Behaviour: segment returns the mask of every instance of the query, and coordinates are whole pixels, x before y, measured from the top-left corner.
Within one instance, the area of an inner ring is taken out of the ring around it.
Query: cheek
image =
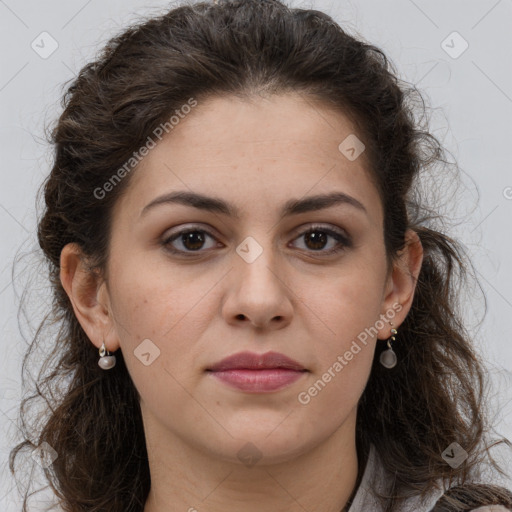
[[[317,362],[309,379],[301,388],[297,395],[297,406],[300,410],[301,423],[305,428],[318,433],[328,435],[332,429],[336,428],[342,424],[357,405],[366,385],[370,374],[374,353],[376,340],[371,334],[365,331],[366,325],[371,324],[368,313],[360,314],[357,309],[351,310],[347,309],[343,311],[343,315],[332,316],[337,335],[330,343],[325,336],[322,343],[318,343],[315,351],[317,358]]]
[[[175,283],[171,286],[160,278],[154,280],[140,274],[128,280],[118,282],[116,290],[116,327],[123,356],[129,373],[142,399],[154,410],[183,406],[190,397],[185,391],[193,382],[194,375],[192,371],[199,355],[197,345],[193,342],[200,337],[199,325],[194,322],[198,312],[193,308],[201,294],[193,293],[191,297],[184,298],[183,293]]]
[[[184,274],[174,269],[162,259],[151,258],[143,250],[137,251],[129,251],[126,258],[117,257],[112,265],[110,283],[116,317],[121,323],[130,326],[129,332],[124,334],[129,339],[135,340],[154,337],[161,340],[163,334],[172,332],[173,328],[192,308],[199,294],[198,285],[191,282],[187,283]]]
[[[325,337],[344,342],[353,338],[366,329],[372,327],[379,318],[381,311],[383,297],[382,274],[371,270],[367,267],[358,272],[357,268],[347,266],[344,270],[333,276],[324,284],[315,289],[311,285],[304,290],[302,294],[305,303],[324,327]]]
[[[192,280],[189,273],[170,272],[168,267],[163,269],[153,265],[137,265],[133,267],[128,259],[111,276],[112,303],[120,345],[128,368],[134,375],[134,381],[141,369],[150,368],[153,379],[157,370],[168,377],[167,370],[182,381],[187,379],[199,354],[197,342],[211,320],[211,315],[215,310],[212,306],[212,297],[207,293],[213,286],[212,280],[196,274],[196,278]]]
[[[309,379],[301,389],[297,397],[298,403],[305,408],[305,420],[315,428],[328,428],[328,425],[341,424],[345,419],[347,414],[357,405],[370,374],[375,349],[377,332],[374,325],[379,318],[379,303],[376,295],[367,294],[363,296],[359,293],[352,297],[347,293],[339,293],[335,298],[324,303],[321,316],[327,320],[317,328],[317,342],[315,350],[316,362]],[[325,420],[326,411],[329,411],[330,421]],[[319,421],[314,418],[325,418]],[[322,421],[327,424],[322,426]]]
[[[313,293],[311,286],[308,292],[304,291],[305,304],[315,315],[309,315],[315,325],[310,329],[316,333],[317,342],[315,352],[318,363],[314,369],[316,379],[321,379],[316,389],[311,389],[311,397],[320,389],[324,400],[336,399],[349,402],[358,398],[363,389],[371,368],[379,328],[382,328],[380,317],[382,304],[382,289],[381,284],[384,267],[380,268],[373,260],[373,271],[366,264],[354,266],[341,272],[325,286]],[[330,390],[323,391],[323,385]]]

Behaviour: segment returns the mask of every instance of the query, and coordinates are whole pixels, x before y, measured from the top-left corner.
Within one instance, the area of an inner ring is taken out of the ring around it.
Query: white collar
[[[348,512],[382,512],[383,509],[373,491],[376,490],[383,492],[389,485],[389,474],[386,473],[379,456],[373,444],[371,444],[365,469],[359,486]],[[444,492],[442,488],[442,479],[440,479],[438,487],[422,501],[419,496],[411,497],[403,502],[400,512],[430,512],[439,498],[441,497]]]

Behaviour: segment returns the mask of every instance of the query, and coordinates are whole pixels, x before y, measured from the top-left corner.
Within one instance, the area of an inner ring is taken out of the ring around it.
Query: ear
[[[381,312],[381,318],[390,318],[385,324],[384,328],[379,330],[378,339],[388,339],[390,336],[390,329],[393,328],[397,329],[404,320],[409,312],[413,301],[416,285],[423,261],[423,248],[418,235],[413,229],[407,229],[405,236],[405,247],[398,253],[399,257],[394,264],[386,283],[384,295],[383,308]],[[395,311],[395,315],[391,319],[389,311]],[[393,327],[389,324],[393,322]]]
[[[119,348],[119,342],[115,332],[110,309],[109,295],[106,283],[97,273],[90,270],[78,244],[70,243],[62,249],[60,259],[60,280],[71,302],[78,321],[93,344],[99,349],[104,341],[108,351],[113,352]]]

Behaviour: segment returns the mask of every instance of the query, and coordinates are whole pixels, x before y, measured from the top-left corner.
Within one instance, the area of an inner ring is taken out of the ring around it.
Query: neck
[[[340,427],[322,443],[316,446],[303,448],[295,455],[291,455],[281,462],[266,465],[262,463],[264,459],[249,467],[238,461],[222,460],[185,442],[167,429],[153,417],[146,415],[144,419],[151,480],[151,487],[143,512],[172,512],[176,511],[199,512],[233,512],[242,509],[246,512],[259,512],[266,509],[275,512],[303,512],[308,509],[317,512],[340,512],[349,506],[362,475],[362,468],[358,461],[355,438],[356,409],[354,409]]]

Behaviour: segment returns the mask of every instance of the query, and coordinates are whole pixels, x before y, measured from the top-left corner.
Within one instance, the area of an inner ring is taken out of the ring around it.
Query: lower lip
[[[260,370],[240,369],[232,369],[234,370],[212,371],[211,374],[225,383],[240,390],[248,392],[271,392],[286,387],[299,379],[308,372],[285,369],[264,369]]]

